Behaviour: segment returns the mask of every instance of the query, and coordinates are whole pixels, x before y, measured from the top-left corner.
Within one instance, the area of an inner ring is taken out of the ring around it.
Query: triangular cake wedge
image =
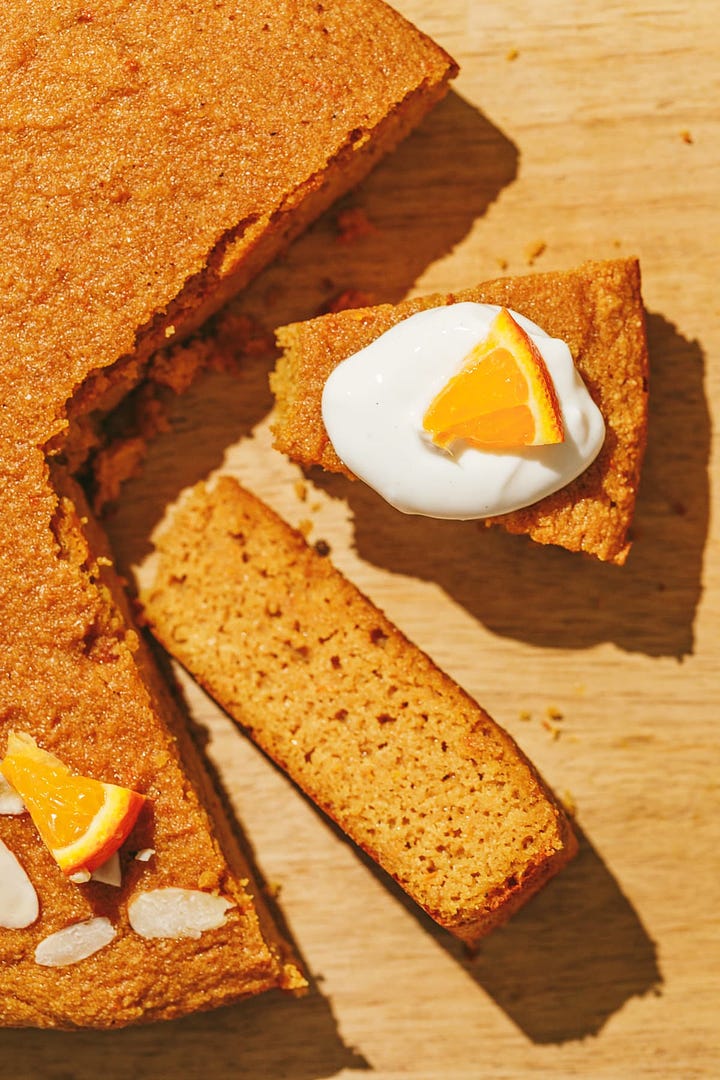
[[[647,429],[648,362],[639,268],[635,258],[588,263],[574,270],[502,278],[447,295],[432,295],[391,305],[349,310],[281,328],[277,335],[283,353],[270,380],[278,403],[273,429],[276,448],[304,466],[319,465],[329,471],[354,476],[335,451],[323,423],[321,403],[324,385],[336,366],[409,316],[429,309],[466,301],[498,305],[523,314],[551,336],[567,342],[576,367],[605,421],[606,436],[599,454],[588,468],[566,486],[527,507],[484,520],[489,525],[500,525],[509,532],[527,534],[537,542],[558,545],[618,564],[624,563],[630,548],[630,528],[636,500]]]
[[[168,0],[59,5],[11,0],[3,8],[2,64],[3,284],[0,293],[0,594],[0,756],[5,755],[8,731],[25,732],[81,775],[138,789],[150,801],[122,852],[122,886],[68,881],[45,849],[27,815],[0,814],[0,841],[28,877],[40,903],[37,918],[21,928],[10,891],[0,892],[0,1025],[108,1027],[180,1015],[275,986],[302,982],[259,898],[175,707],[125,615],[102,548],[77,491],[61,475],[75,473],[101,443],[101,419],[144,375],[152,351],[194,328],[402,138],[443,94],[456,69],[448,55],[379,0],[218,4],[205,0],[184,7]],[[182,938],[143,936],[133,927],[128,908],[136,895],[163,887],[190,889],[227,898],[232,905],[220,927]],[[58,970],[38,961],[59,953],[41,941],[90,918],[106,919],[113,937],[97,951]],[[148,849],[147,862],[132,858],[136,848]]]
[[[153,633],[279,766],[440,924],[471,945],[510,915],[574,855],[577,843],[565,813],[511,737],[299,534],[230,477],[221,477],[213,487],[198,486],[179,502],[157,541],[150,580],[141,595]]]

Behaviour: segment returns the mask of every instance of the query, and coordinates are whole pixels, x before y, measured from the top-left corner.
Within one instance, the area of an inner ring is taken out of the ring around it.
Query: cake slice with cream
[[[475,519],[620,564],[625,562],[646,437],[648,364],[638,264],[631,259],[587,264],[573,271],[501,279],[450,295],[412,299],[398,305],[343,311],[279,329],[278,340],[284,351],[270,380],[278,402],[274,431],[276,447],[303,465],[317,465],[365,481],[394,506],[405,512],[445,518]],[[536,436],[533,409],[551,413],[556,399],[558,414],[552,437]],[[492,329],[505,311],[506,335],[495,341]]]

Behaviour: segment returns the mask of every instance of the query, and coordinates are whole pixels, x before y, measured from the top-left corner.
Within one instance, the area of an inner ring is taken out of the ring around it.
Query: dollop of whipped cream
[[[452,455],[434,445],[423,428],[423,417],[434,397],[461,368],[472,347],[485,338],[500,307],[467,302],[424,310],[398,323],[365,348],[339,364],[325,384],[322,401],[323,420],[334,449],[346,466],[394,507],[406,513],[441,518],[465,520],[499,515],[531,505],[568,484],[588,467],[600,451],[605,437],[605,423],[574,365],[567,343],[553,338],[528,319],[511,310],[511,314],[538,347],[552,379],[559,400],[565,432],[563,443],[490,452],[461,444],[454,446]]]

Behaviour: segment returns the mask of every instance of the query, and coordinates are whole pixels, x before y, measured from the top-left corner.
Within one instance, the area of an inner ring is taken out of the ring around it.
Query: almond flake
[[[116,851],[108,860],[92,872],[91,877],[93,881],[116,887],[121,887],[122,881],[122,876],[119,852]]]
[[[35,960],[38,965],[50,967],[61,967],[74,964],[96,953],[110,943],[117,933],[108,918],[102,917],[95,917],[68,926],[48,936],[39,943],[35,951]]]
[[[140,850],[136,853],[135,858],[136,861],[144,862],[148,862],[152,857],[155,853],[155,849],[149,847]]]
[[[128,906],[129,921],[136,933],[145,938],[199,938],[203,932],[218,928],[226,922],[226,911],[234,906],[232,902],[221,896],[200,891],[171,887],[165,887],[141,893],[132,900]]]
[[[9,929],[23,929],[35,922],[39,914],[39,901],[35,888],[17,858],[4,843],[0,840],[0,926]]]
[[[69,875],[69,880],[75,884],[86,884],[91,878],[91,873],[85,869],[81,869]]]
[[[0,773],[0,814],[11,815],[19,815],[26,812],[26,808],[20,796],[6,779],[2,773]]]

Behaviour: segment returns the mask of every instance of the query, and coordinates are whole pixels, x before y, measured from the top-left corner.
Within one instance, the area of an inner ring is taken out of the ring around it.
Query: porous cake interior
[[[283,521],[230,478],[222,477],[212,488],[200,486],[180,501],[158,539],[150,583],[141,593],[147,616],[157,637],[275,761],[437,921],[471,944],[511,913],[574,854],[575,841],[565,815],[512,739],[363,595]]]

